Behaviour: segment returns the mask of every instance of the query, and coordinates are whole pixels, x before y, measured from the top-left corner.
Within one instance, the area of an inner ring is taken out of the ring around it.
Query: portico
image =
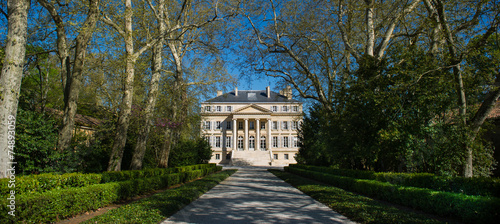
[[[210,143],[214,152],[211,162],[220,163],[229,163],[239,160],[245,160],[251,164],[259,163],[268,164],[291,163],[295,163],[294,155],[298,152],[298,144],[292,141],[297,140],[297,130],[298,124],[302,117],[301,110],[302,104],[284,95],[274,93],[268,89],[265,91],[237,91],[225,94],[219,93],[218,97],[202,103],[202,134]]]

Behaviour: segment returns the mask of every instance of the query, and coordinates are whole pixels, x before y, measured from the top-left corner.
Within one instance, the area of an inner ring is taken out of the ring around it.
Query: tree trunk
[[[89,9],[86,20],[82,26],[81,30],[76,39],[75,57],[73,66],[73,70],[69,65],[68,73],[67,82],[65,89],[64,99],[65,105],[62,126],[60,130],[57,148],[63,150],[67,149],[70,145],[74,128],[75,118],[81,83],[82,75],[87,47],[90,40],[93,35],[98,20],[99,10],[99,0],[90,0]]]
[[[437,16],[443,32],[448,48],[450,60],[451,65],[453,65],[453,72],[454,74],[458,97],[459,114],[462,126],[466,127],[467,125],[466,111],[467,105],[465,93],[465,89],[463,83],[462,73],[460,63],[455,45],[454,38],[447,21],[444,9],[444,6],[441,0],[436,1]],[[466,162],[464,168],[463,175],[466,177],[473,177],[472,150],[468,145],[467,142],[464,142],[464,146],[466,150],[467,156]]]
[[[125,144],[126,144],[127,136],[131,111],[134,86],[135,65],[137,58],[134,54],[134,48],[132,28],[132,15],[133,13],[131,0],[126,0],[125,7],[125,37],[126,53],[126,77],[122,102],[120,106],[120,113],[116,127],[116,132],[108,165],[108,171],[121,171],[121,164],[123,156]]]
[[[15,131],[15,124],[20,90],[23,72],[24,61],[26,50],[27,28],[27,18],[30,5],[30,0],[7,0],[8,18],[8,32],[5,47],[5,55],[4,62],[0,76],[0,121],[2,125],[0,125],[0,178],[4,178],[8,177],[15,172],[16,165],[11,163],[14,159]]]
[[[143,160],[146,149],[146,146],[150,130],[151,124],[151,118],[155,107],[158,94],[160,75],[161,77],[162,59],[162,52],[164,41],[162,37],[153,49],[153,61],[152,78],[150,82],[150,91],[149,91],[145,109],[144,112],[144,125],[140,128],[130,167],[130,169],[134,170],[138,170],[142,168]],[[164,16],[164,1],[160,0],[158,8],[159,16],[161,21],[159,21],[159,32],[164,34],[165,28],[163,20]],[[167,162],[168,164],[168,157]]]
[[[57,149],[61,151],[67,149],[70,145],[74,128],[74,118],[76,114],[81,80],[81,76],[85,59],[86,49],[95,29],[98,20],[99,10],[99,0],[89,0],[89,10],[87,13],[87,17],[76,39],[75,59],[74,60],[73,69],[71,69],[71,64],[68,51],[69,52],[65,30],[65,24],[54,5],[45,0],[37,0],[50,14],[56,26],[58,55],[61,65],[61,76],[64,95],[64,101],[65,105],[61,128],[60,128],[57,146]]]
[[[373,0],[365,0],[366,6],[367,4],[366,10],[365,19],[367,31],[367,39],[366,48],[365,50],[366,54],[373,57],[374,55],[375,36],[374,25],[374,9],[375,1]]]

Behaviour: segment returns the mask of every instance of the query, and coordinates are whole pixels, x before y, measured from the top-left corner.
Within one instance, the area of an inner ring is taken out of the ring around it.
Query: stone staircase
[[[270,152],[268,151],[232,151],[232,156],[231,160],[230,165],[235,166],[270,166],[272,162],[271,159]]]

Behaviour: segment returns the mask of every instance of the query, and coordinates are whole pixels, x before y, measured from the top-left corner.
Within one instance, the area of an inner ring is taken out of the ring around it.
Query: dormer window
[[[248,100],[253,100],[251,101],[257,100],[257,96],[256,93],[248,93],[247,98],[248,96]]]

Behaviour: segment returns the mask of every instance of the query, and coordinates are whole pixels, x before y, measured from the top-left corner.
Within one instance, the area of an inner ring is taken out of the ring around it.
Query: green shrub
[[[322,167],[293,164],[289,166],[301,169],[309,170],[331,174],[340,176],[344,176],[359,179],[367,179],[380,181],[398,185],[409,186],[432,189],[438,191],[444,191],[457,193],[461,193],[469,195],[476,195],[500,197],[500,179],[496,178],[478,177],[471,178],[438,176],[433,174],[425,173],[388,173],[368,171],[354,170],[337,169],[326,167]]]
[[[127,199],[144,193],[174,185],[200,177],[204,173],[212,173],[221,169],[211,164],[207,171],[199,170],[188,171],[184,173],[177,173],[151,177],[147,178],[139,178],[118,182],[111,182],[91,185],[83,187],[76,187],[65,189],[54,189],[49,191],[26,194],[16,195],[16,216],[12,217],[8,215],[7,200],[1,201],[0,216],[0,220],[11,220],[15,222],[40,223],[52,222],[102,207],[117,201]]]
[[[151,197],[140,200],[110,211],[102,215],[93,218],[84,222],[85,223],[154,223],[158,223],[177,212],[183,207],[196,199],[201,195],[234,173],[236,170],[225,170],[225,171],[215,174],[210,175],[204,178],[184,185],[177,188],[169,189],[164,192],[151,196]]]
[[[19,107],[16,118],[15,151],[15,159],[18,164],[16,168],[16,174],[35,174],[45,172],[62,172],[60,162],[65,160],[65,153],[55,149],[58,135],[57,122],[53,119],[43,114],[33,111],[24,110]]]
[[[60,175],[47,173],[48,174],[30,175],[16,177],[15,189],[8,188],[8,178],[0,179],[0,194],[4,196],[8,195],[10,190],[15,190],[17,195],[28,193],[41,192],[48,191],[54,189],[64,189],[74,187],[81,187],[94,184],[103,183],[122,181],[146,178],[157,176],[162,176],[169,174],[182,172],[183,173],[195,170],[201,170],[203,176],[206,175],[216,167],[216,164],[200,164],[183,167],[169,168],[159,168],[139,170],[129,171],[117,171],[105,172],[101,174],[92,174],[68,173]],[[185,181],[184,177],[178,181]]]
[[[322,183],[301,177],[290,173],[273,170],[271,170],[272,173],[295,187],[301,191],[345,216],[351,220],[360,223],[425,223],[429,224],[434,223],[441,223],[439,221],[414,212],[397,208],[386,203],[381,202],[362,195],[357,194],[335,187]]]
[[[42,192],[54,189],[64,189],[74,187],[81,187],[89,185],[101,183],[101,175],[99,174],[66,173],[61,175],[48,173],[48,174],[31,175],[25,176],[16,177],[15,190],[16,194],[21,194],[38,192]],[[11,189],[7,186],[8,179],[0,179],[0,191],[2,195],[6,195]]]
[[[196,164],[203,164],[208,162],[212,156],[212,152],[210,144],[203,138],[200,137],[192,140],[190,139],[186,140],[184,139],[179,141],[175,146],[170,153],[168,165],[171,167],[175,167],[191,165]]]
[[[374,180],[365,180],[319,172],[301,169],[292,166],[286,168],[286,171],[302,176],[307,177],[342,188],[346,190],[352,191],[376,198],[400,204],[439,215],[459,218],[466,222],[493,223],[499,219],[500,213],[500,199],[495,197],[481,196],[476,196],[447,192],[430,190],[430,189],[396,185],[386,182],[382,182]]]

